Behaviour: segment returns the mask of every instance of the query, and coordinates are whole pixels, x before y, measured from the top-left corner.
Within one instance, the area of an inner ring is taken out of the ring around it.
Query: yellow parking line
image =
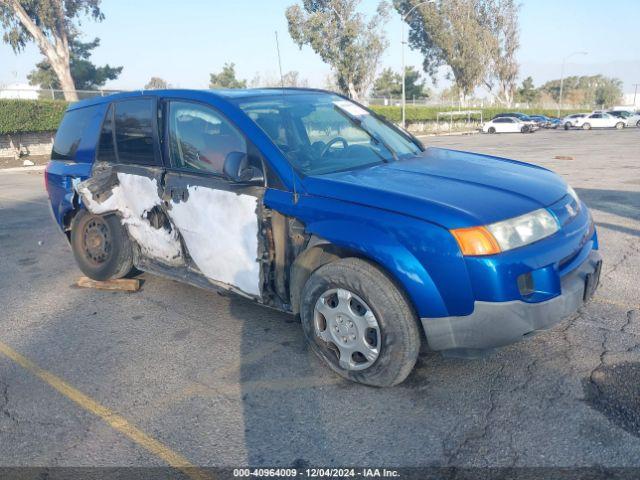
[[[212,479],[207,474],[193,465],[185,458],[132,425],[123,417],[98,403],[53,374],[43,369],[5,344],[0,341],[0,352],[31,373],[86,410],[99,417],[113,428],[127,436],[134,442],[163,460],[170,466],[183,472],[192,479],[197,480]]]

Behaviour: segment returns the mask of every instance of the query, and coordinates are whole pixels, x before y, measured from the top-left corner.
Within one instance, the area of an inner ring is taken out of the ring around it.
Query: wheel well
[[[75,216],[81,211],[81,207],[77,205],[74,200],[74,207],[65,213],[62,219],[62,228],[68,240],[70,241],[70,238],[72,226]]]
[[[295,260],[291,267],[290,282],[290,293],[291,309],[294,314],[299,314],[300,299],[304,286],[312,273],[322,266],[340,259],[350,257],[359,257],[357,253],[351,250],[339,247],[315,238],[312,238],[307,249],[300,254]]]
[[[299,314],[302,291],[308,279],[316,270],[325,265],[344,258],[359,258],[367,261],[373,264],[388,276],[404,294],[413,310],[415,307],[404,288],[397,280],[387,269],[371,259],[354,250],[334,245],[329,242],[315,236],[312,237],[306,250],[301,253],[295,260],[291,268],[290,283],[290,297],[292,313]]]

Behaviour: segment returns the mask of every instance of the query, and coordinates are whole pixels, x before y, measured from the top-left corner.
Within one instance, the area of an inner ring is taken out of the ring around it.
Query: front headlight
[[[530,244],[554,234],[559,230],[559,226],[555,218],[550,212],[545,209],[540,209],[524,215],[500,222],[495,223],[487,226],[487,230],[493,235],[502,251],[509,250]]]
[[[451,231],[458,243],[463,254],[467,256],[490,255],[502,252],[527,245],[552,235],[557,232],[560,228],[554,216],[547,210],[543,208],[514,218],[484,226],[458,229]]]

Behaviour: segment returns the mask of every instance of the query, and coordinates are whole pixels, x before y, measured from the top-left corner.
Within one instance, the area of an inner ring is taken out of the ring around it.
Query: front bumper
[[[537,331],[550,328],[575,311],[584,303],[586,279],[588,275],[600,274],[597,266],[601,265],[601,257],[597,250],[592,250],[586,260],[574,270],[561,279],[561,294],[549,300],[536,303],[528,303],[520,300],[503,302],[476,301],[474,310],[470,315],[438,318],[422,318],[421,320],[429,346],[432,350],[450,350],[459,349],[482,350],[506,345],[516,342]]]

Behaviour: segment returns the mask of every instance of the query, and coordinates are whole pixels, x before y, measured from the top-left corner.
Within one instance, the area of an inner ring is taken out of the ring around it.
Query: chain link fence
[[[21,88],[4,88],[0,87],[0,99],[13,99],[36,100],[40,99],[49,100],[66,100],[65,93],[69,93],[70,91],[55,89]],[[100,89],[102,90],[75,90],[70,92],[75,92],[79,100],[91,98],[99,96],[105,96],[116,93],[122,92],[123,90]]]

